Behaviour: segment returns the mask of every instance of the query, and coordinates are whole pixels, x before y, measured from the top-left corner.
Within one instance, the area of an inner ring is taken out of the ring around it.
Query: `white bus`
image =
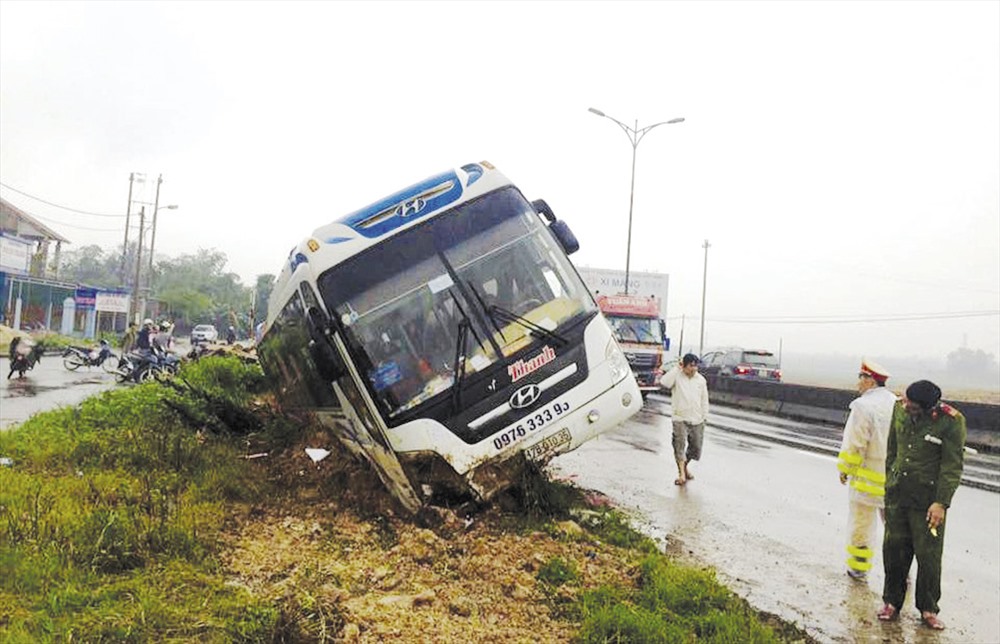
[[[626,359],[585,285],[566,256],[579,246],[566,224],[556,219],[544,201],[528,202],[516,187],[488,162],[469,164],[425,180],[319,228],[292,250],[275,284],[258,353],[264,370],[284,408],[309,410],[351,450],[369,461],[389,490],[412,513],[436,496],[484,501],[508,485],[527,460],[541,462],[576,447],[627,419],[641,408],[642,398]]]

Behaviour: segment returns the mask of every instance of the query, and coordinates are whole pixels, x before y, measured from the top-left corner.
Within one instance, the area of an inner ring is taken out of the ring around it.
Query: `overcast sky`
[[[163,174],[160,202],[181,208],[161,211],[155,249],[172,256],[216,247],[247,285],[261,273],[277,273],[290,248],[318,226],[437,172],[473,161],[490,160],[531,199],[544,198],[581,239],[578,265],[625,269],[632,147],[620,127],[587,111],[590,106],[638,127],[682,116],[687,121],[653,129],[638,146],[630,269],[670,274],[669,317],[675,342],[685,316],[685,344],[698,341],[705,239],[709,239],[705,344],[877,356],[943,356],[962,345],[1000,355],[1000,5],[996,2],[404,2],[231,2],[51,3],[1,1],[0,6],[0,175],[2,196],[72,240],[71,250],[89,244],[121,249],[130,172],[147,174],[132,198],[152,202],[155,176]],[[35,198],[81,210],[115,217],[89,216],[48,205]]]

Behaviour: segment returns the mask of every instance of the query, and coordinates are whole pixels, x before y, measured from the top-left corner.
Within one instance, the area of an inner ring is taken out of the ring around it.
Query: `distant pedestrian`
[[[860,396],[851,402],[837,464],[841,485],[850,482],[849,499],[847,553],[847,574],[855,579],[864,580],[872,566],[876,539],[876,515],[884,520],[885,472],[886,449],[896,396],[884,386],[890,375],[887,370],[871,360],[862,360],[857,385]]]
[[[129,325],[126,331],[124,332],[121,346],[123,354],[126,354],[132,351],[136,348],[136,344],[138,332],[138,325],[133,321]]]
[[[959,411],[940,401],[941,391],[933,382],[922,380],[913,383],[906,390],[904,399],[895,407],[887,445],[886,526],[883,547],[885,578],[883,593],[884,605],[877,615],[879,621],[897,620],[907,589],[906,580],[915,555],[918,566],[914,602],[924,625],[937,631],[945,627],[938,618],[941,589],[941,564],[946,525],[945,516],[961,480],[966,436],[966,420]]]
[[[672,444],[678,475],[673,484],[681,486],[694,479],[689,467],[690,461],[699,460],[701,456],[705,424],[709,408],[707,381],[698,371],[700,360],[696,355],[688,353],[661,378],[660,386],[671,391],[672,407]]]
[[[235,343],[236,339],[236,332],[234,326],[229,326],[226,333],[226,342],[231,345]]]

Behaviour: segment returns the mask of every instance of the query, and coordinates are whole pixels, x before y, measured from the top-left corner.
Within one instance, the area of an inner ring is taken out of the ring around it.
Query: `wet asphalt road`
[[[106,373],[99,367],[82,367],[73,373],[63,366],[61,355],[44,355],[42,360],[21,379],[15,373],[8,381],[9,361],[6,357],[0,358],[0,431],[22,422],[38,411],[55,409],[61,406],[72,406],[97,393],[116,386],[114,376]]]
[[[874,615],[881,604],[882,560],[880,553],[867,583],[851,581],[846,575],[844,544],[847,516],[847,489],[839,484],[835,457],[714,427],[716,415],[722,427],[731,423],[727,417],[714,413],[706,433],[703,460],[691,466],[696,479],[683,488],[672,485],[676,474],[670,443],[669,403],[651,398],[646,409],[620,428],[552,461],[550,469],[586,488],[600,490],[633,516],[637,526],[668,549],[715,568],[721,580],[759,608],[801,625],[822,642],[903,642],[978,643],[1000,642],[1000,495],[963,485],[954,497],[945,547],[941,615],[948,629],[938,634],[921,626],[910,595],[899,623],[879,624]],[[756,424],[766,424],[774,419],[758,416]]]

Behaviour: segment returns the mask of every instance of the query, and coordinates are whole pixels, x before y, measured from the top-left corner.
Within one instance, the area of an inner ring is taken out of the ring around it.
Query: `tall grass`
[[[577,639],[581,642],[664,642],[710,642],[732,644],[781,642],[783,638],[762,622],[751,608],[717,581],[712,571],[677,564],[662,554],[649,554],[641,561],[638,585],[634,588],[613,588],[605,586],[583,594],[576,607],[583,625]]]
[[[213,395],[206,397],[152,383],[110,391],[84,401],[80,406],[39,414],[13,430],[0,434],[0,453],[13,459],[14,467],[0,468],[0,621],[5,641],[144,641],[182,639],[205,641],[268,641],[279,618],[276,609],[225,583],[215,559],[227,501],[258,497],[265,483],[241,457],[243,438],[228,432],[203,431],[226,423],[210,422],[222,401],[244,406],[259,381],[259,369],[233,360],[208,360],[185,366],[182,376]],[[206,419],[204,427],[191,425],[196,418]]]

